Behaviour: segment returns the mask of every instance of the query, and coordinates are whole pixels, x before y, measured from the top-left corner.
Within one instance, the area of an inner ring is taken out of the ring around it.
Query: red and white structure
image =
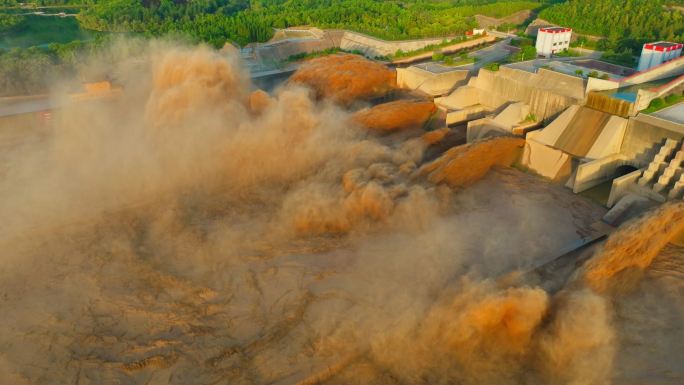
[[[550,57],[557,53],[569,49],[570,42],[573,29],[561,27],[548,27],[546,28],[540,28],[538,31],[536,45],[537,54],[546,57]]]
[[[637,70],[641,72],[669,61],[680,57],[682,53],[682,49],[684,44],[660,41],[662,42],[647,43],[643,47]]]
[[[487,34],[486,33],[485,29],[471,29],[473,30],[466,31],[465,35],[468,36],[483,35]]]

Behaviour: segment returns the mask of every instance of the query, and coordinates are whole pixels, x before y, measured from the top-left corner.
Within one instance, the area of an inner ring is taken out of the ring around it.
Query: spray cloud
[[[308,89],[292,83],[270,94],[251,91],[249,80],[235,56],[224,57],[213,51],[153,41],[135,66],[121,59],[110,62],[124,88],[120,97],[72,104],[55,113],[52,129],[3,158],[0,198],[1,286],[4,311],[0,318],[0,370],[13,383],[158,383],[181,384],[237,383],[493,383],[602,384],[611,376],[614,342],[610,313],[604,298],[587,289],[570,289],[555,296],[535,287],[496,281],[503,274],[535,265],[573,240],[602,214],[602,210],[561,189],[511,169],[488,169],[508,164],[519,141],[505,139],[454,150],[429,165],[420,165],[427,141],[420,137],[389,143],[356,125],[351,113],[325,99],[315,101]],[[457,175],[477,153],[485,161],[462,177]],[[555,236],[543,236],[553,226]]]

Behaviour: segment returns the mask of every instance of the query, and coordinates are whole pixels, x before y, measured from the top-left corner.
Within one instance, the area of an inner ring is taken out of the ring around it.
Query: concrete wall
[[[614,206],[620,199],[630,193],[632,186],[637,183],[637,181],[641,176],[644,170],[640,169],[627,174],[613,180],[611,189],[609,197],[607,202],[607,206],[610,207]]]
[[[555,117],[568,107],[580,103],[584,96],[584,81],[579,78],[541,69],[538,74],[507,67],[502,67],[499,71],[480,70],[478,76],[470,79],[467,86],[459,87],[448,96],[434,99],[437,105],[453,114],[453,122],[466,116],[456,111],[471,106],[481,106],[482,110],[494,111],[503,108],[513,102],[523,102],[536,117],[540,121]]]
[[[536,74],[508,67],[501,67],[499,71],[494,72],[486,70],[480,71],[475,81],[471,83],[484,92],[480,96],[480,103],[488,103],[506,101],[522,101],[530,106],[530,111],[536,115],[538,119],[545,119],[555,116],[569,106],[580,102],[584,95],[584,83],[582,79],[542,69]]]
[[[327,38],[315,39],[310,37],[305,39],[290,39],[282,40],[272,43],[259,44],[255,48],[255,55],[258,60],[263,63],[278,63],[289,58],[290,56],[302,53],[308,53],[337,47],[332,39]]]
[[[487,43],[495,41],[497,37],[490,35],[475,39],[453,44],[439,48],[440,51],[444,53],[449,53],[456,52],[460,50],[473,47]],[[392,62],[396,64],[402,64],[411,63],[428,59],[432,58],[433,52],[427,52],[425,53],[405,58],[392,60]],[[396,51],[390,52],[395,54]]]
[[[666,78],[684,74],[684,57],[679,58],[652,68],[647,71],[638,73],[632,76],[621,79],[621,87],[630,85],[634,85]]]
[[[637,105],[626,100],[620,99],[604,93],[598,92],[590,92],[587,96],[585,103],[586,106],[597,110],[624,117],[634,116],[637,112],[635,106]]]
[[[586,156],[588,159],[599,159],[610,155],[619,153],[623,142],[628,120],[617,116],[611,116]]]
[[[645,167],[654,154],[652,152],[655,146],[663,142],[664,138],[670,138],[676,140],[681,140],[684,136],[684,125],[675,123],[660,119],[648,115],[640,114],[635,117],[629,119],[621,149],[621,153],[630,158],[635,158],[640,162],[638,167]]]
[[[533,138],[537,132],[533,132],[528,135],[521,160],[521,165],[541,176],[557,182],[564,183],[569,179],[572,172],[572,158],[567,154],[561,151],[538,142]]]
[[[537,133],[536,134],[536,140],[548,146],[554,146],[563,132],[571,122],[580,107],[579,105],[573,105],[569,107],[548,125]]]
[[[490,118],[484,118],[468,122],[466,136],[467,143],[471,143],[486,138],[500,136],[511,136],[511,129],[507,127],[503,127],[499,125]]]
[[[622,154],[614,154],[603,158],[580,164],[577,169],[573,190],[574,193],[578,193],[589,189],[611,179],[615,174],[618,167],[625,164],[627,160]]]
[[[535,12],[531,10],[524,10],[513,14],[500,19],[495,18],[482,15],[476,15],[474,16],[481,28],[495,27],[505,23],[510,23],[518,25],[523,23],[535,15]]]
[[[476,106],[472,106],[459,110],[452,111],[448,111],[446,115],[446,124],[449,125],[457,124],[484,117],[490,111],[486,108],[477,104]]]
[[[650,104],[652,100],[656,98],[665,96],[673,91],[679,92],[682,87],[684,87],[684,75],[683,75],[660,87],[653,89],[642,89],[638,90],[637,95],[637,100],[635,103],[635,107],[636,111],[640,111],[647,108]]]
[[[476,105],[480,103],[479,90],[471,85],[460,87],[447,96],[436,98],[434,100],[435,104],[447,110],[462,109],[466,107]],[[470,82],[472,84],[472,77]]]
[[[587,79],[587,83],[585,93],[588,94],[592,91],[599,91],[616,89],[620,87],[620,82],[612,80],[607,80],[591,77]]]
[[[470,74],[470,72],[466,70],[459,70],[457,71],[453,71],[435,76],[425,81],[418,89],[419,90],[431,96],[439,96],[444,95],[451,91],[458,84],[467,80]]]
[[[530,107],[523,103],[519,102],[517,103],[513,103],[509,105],[492,120],[498,125],[510,129],[522,122],[530,112]]]
[[[466,70],[456,70],[440,73],[434,73],[414,66],[405,68],[397,68],[397,83],[398,87],[408,89],[420,91],[430,96],[434,97],[444,95],[451,91],[456,85],[467,80],[470,73]]]
[[[453,37],[436,38],[412,40],[396,41],[388,41],[375,38],[361,33],[349,31],[345,31],[341,39],[340,48],[348,50],[358,50],[363,52],[368,56],[384,56],[394,54],[400,49],[405,52],[413,51],[424,48],[426,46],[436,44],[440,44],[442,41],[452,39]]]
[[[293,55],[318,51],[336,47],[348,50],[359,50],[369,57],[391,55],[400,49],[406,52],[417,50],[429,45],[439,44],[446,40],[450,40],[457,37],[444,37],[396,41],[387,41],[356,32],[343,30],[327,30],[317,34],[315,28],[309,37],[289,38],[253,45],[256,58],[265,63],[282,61]],[[482,43],[479,39],[459,44],[478,44]]]

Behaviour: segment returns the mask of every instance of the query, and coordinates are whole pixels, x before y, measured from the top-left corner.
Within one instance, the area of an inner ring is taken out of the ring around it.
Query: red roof
[[[667,42],[659,42],[655,43],[649,43],[644,45],[644,49],[656,51],[661,52],[668,52],[678,50],[683,48],[684,44],[671,43]]]
[[[555,27],[550,27],[546,28],[541,28],[540,27],[539,32],[552,33],[558,33],[571,32],[572,30],[571,28]]]

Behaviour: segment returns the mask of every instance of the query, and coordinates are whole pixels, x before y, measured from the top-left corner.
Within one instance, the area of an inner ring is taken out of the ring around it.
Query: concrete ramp
[[[603,130],[611,115],[606,113],[589,108],[581,107],[570,122],[567,127],[561,134],[556,142],[555,146],[572,155],[583,158],[587,155],[592,146]]]
[[[559,116],[550,124],[534,136],[534,140],[567,153],[577,158],[588,159],[598,159],[619,152],[625,133],[627,120],[623,118],[589,108],[575,105],[570,107]]]
[[[457,84],[465,82],[468,78],[470,72],[466,70],[460,70],[453,68],[444,66],[434,63],[427,63],[419,65],[412,66],[405,68],[397,68],[397,87],[419,91],[433,97],[444,95],[450,92]]]

